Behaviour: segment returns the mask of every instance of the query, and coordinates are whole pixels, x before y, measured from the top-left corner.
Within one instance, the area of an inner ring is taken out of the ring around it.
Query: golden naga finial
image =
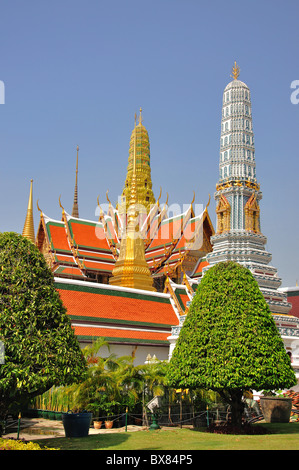
[[[195,191],[193,191],[193,198],[191,202],[191,206],[194,202],[195,200]]]
[[[235,60],[234,67],[232,69],[232,73],[231,77],[235,79],[233,80],[237,80],[239,76],[240,72],[240,67],[238,66],[237,65]]]
[[[160,187],[160,192],[159,196],[157,200],[157,204],[159,205],[159,203],[162,193],[162,187]]]
[[[41,214],[42,216],[42,211],[38,203],[39,200],[37,200],[37,208],[38,210]]]
[[[61,194],[59,197],[59,205],[62,209],[63,214],[64,212],[64,208],[61,203]]]
[[[108,194],[109,190],[107,190],[106,194],[106,198],[109,204],[110,206],[111,204],[111,202],[108,196]]]

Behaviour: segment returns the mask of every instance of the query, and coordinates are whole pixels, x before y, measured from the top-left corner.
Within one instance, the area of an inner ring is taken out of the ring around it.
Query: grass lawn
[[[41,446],[45,446],[62,450],[104,450],[108,451],[123,450],[175,450],[179,451],[190,450],[299,450],[299,422],[279,424],[265,424],[257,423],[253,426],[263,426],[269,431],[267,434],[257,435],[238,435],[212,434],[200,430],[172,428],[168,430],[159,430],[153,431],[145,430],[133,432],[109,433],[93,435],[83,438],[58,438],[44,439],[37,441]]]

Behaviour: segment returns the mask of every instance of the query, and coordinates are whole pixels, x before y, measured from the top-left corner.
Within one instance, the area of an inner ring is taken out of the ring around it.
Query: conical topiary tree
[[[243,408],[242,401],[243,391],[251,389],[257,390],[286,388],[295,385],[296,379],[290,361],[272,315],[255,279],[249,270],[234,262],[224,262],[211,267],[205,274],[199,285],[182,328],[170,361],[167,377],[170,385],[180,388],[202,388],[217,391],[231,406],[233,424],[240,425]]]
[[[4,420],[11,407],[14,403],[23,403],[49,389],[54,385],[66,385],[78,380],[83,376],[86,369],[86,364],[65,309],[54,285],[53,275],[47,265],[45,259],[32,242],[18,234],[12,233],[1,233],[0,238],[0,339],[4,346],[4,363],[0,365],[0,420]]]

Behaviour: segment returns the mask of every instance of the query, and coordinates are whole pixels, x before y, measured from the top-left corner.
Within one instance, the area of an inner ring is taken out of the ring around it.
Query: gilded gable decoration
[[[224,232],[226,232],[230,230],[230,217],[231,209],[230,205],[228,201],[224,195],[221,195],[219,202],[216,209],[217,219],[217,233],[220,234]]]
[[[255,233],[260,233],[260,225],[259,221],[260,215],[260,210],[259,206],[257,202],[256,195],[252,194],[245,206],[245,230],[251,231]]]

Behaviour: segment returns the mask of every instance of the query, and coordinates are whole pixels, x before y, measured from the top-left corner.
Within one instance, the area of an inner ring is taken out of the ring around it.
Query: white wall
[[[144,364],[149,353],[153,358],[154,354],[158,360],[168,360],[169,346],[141,345],[138,346],[126,344],[110,344],[110,350],[105,346],[102,347],[99,353],[100,357],[105,357],[112,353],[116,354],[117,356],[130,355],[135,354],[135,358],[134,365]],[[80,343],[81,348],[85,347],[88,343]]]

